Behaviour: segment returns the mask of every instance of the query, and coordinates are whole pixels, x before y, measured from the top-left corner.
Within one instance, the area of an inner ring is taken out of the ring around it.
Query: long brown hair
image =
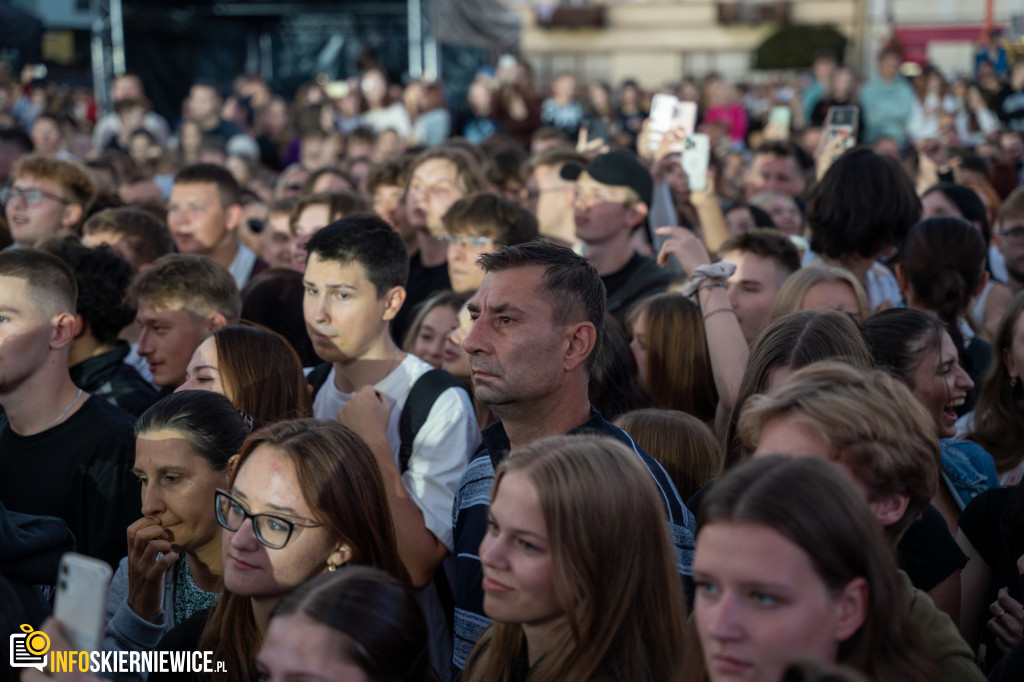
[[[218,358],[218,366],[226,391],[237,409],[252,417],[258,426],[285,419],[304,418],[312,415],[312,402],[300,360],[294,349],[281,335],[267,329],[252,325],[233,325],[218,329],[212,333]]]
[[[631,312],[626,323],[632,337],[633,327],[640,316],[646,316],[647,340],[647,391],[655,407],[686,412],[706,422],[714,421],[718,397],[705,336],[704,325],[699,307],[687,298],[677,293],[663,293],[641,301]]]
[[[1018,292],[1010,302],[1000,322],[993,346],[991,366],[980,390],[974,413],[974,431],[968,436],[991,453],[998,472],[1003,473],[1018,465],[1024,457],[1021,445],[1024,440],[1024,384],[1019,380],[1012,384],[1005,362],[1005,355],[1012,352],[1015,327],[1024,310],[1024,292]]]
[[[537,441],[505,461],[495,474],[494,495],[508,472],[523,472],[535,489],[550,539],[554,589],[568,621],[557,633],[548,653],[537,662],[529,677],[530,682],[606,679],[658,682],[677,679],[682,665],[680,646],[685,628],[684,604],[673,547],[660,500],[650,474],[635,453],[611,438],[590,436],[560,436]],[[520,624],[495,622],[488,628],[469,657],[463,678],[467,682],[506,682],[511,679],[512,663],[526,652],[525,638]]]
[[[868,600],[864,624],[849,638],[838,645],[837,662],[854,667],[875,682],[924,682],[938,678],[938,671],[918,631],[912,623],[893,551],[885,539],[882,529],[854,484],[835,465],[816,458],[792,458],[784,456],[757,457],[737,467],[711,487],[701,506],[698,528],[714,523],[753,525],[769,528],[802,549],[829,590],[838,593],[855,578],[864,578],[868,585]],[[691,655],[687,660],[687,679],[707,679],[703,655]]]
[[[259,446],[268,445],[288,456],[294,464],[299,486],[316,522],[325,527],[333,539],[348,545],[352,551],[351,564],[373,566],[407,583],[408,575],[399,557],[392,518],[383,481],[375,458],[367,445],[356,433],[336,422],[303,419],[272,424],[252,434],[243,445],[240,457],[229,481],[229,488],[248,458]],[[262,644],[262,635],[255,620],[250,599],[225,590],[205,626],[199,641],[199,650],[213,651],[216,660],[225,662],[226,671],[222,679],[234,682],[248,682],[253,679],[255,660]]]

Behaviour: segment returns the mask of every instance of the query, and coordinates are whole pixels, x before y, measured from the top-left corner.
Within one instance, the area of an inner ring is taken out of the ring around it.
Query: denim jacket
[[[999,480],[991,455],[974,441],[940,439],[940,446],[942,457],[942,477],[961,510],[975,497],[986,489],[999,487]]]

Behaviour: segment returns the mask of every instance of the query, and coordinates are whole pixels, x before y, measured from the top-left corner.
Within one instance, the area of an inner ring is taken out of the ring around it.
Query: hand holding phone
[[[688,178],[689,189],[693,192],[701,192],[706,190],[708,185],[708,174],[710,155],[710,139],[708,135],[701,133],[697,133],[685,138],[681,161],[681,165]]]

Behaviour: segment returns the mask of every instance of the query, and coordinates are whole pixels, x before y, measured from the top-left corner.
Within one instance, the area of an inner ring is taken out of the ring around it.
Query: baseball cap
[[[575,181],[584,171],[599,183],[612,186],[623,186],[632,189],[649,208],[652,200],[653,185],[650,173],[631,153],[623,150],[614,150],[596,157],[586,166],[571,162],[564,165],[560,173],[563,179]]]

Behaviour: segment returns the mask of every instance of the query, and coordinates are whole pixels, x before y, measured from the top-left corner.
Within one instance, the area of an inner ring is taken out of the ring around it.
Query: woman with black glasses
[[[254,433],[243,445],[240,457],[226,488],[215,491],[215,516],[223,528],[222,543],[224,593],[213,612],[197,614],[165,636],[158,649],[174,651],[190,650],[213,651],[213,660],[225,664],[226,674],[217,678],[247,682],[253,679],[256,660],[274,607],[297,587],[313,577],[350,564],[373,566],[402,581],[409,580],[398,555],[386,494],[374,456],[358,436],[338,423],[312,420],[279,422]]]

